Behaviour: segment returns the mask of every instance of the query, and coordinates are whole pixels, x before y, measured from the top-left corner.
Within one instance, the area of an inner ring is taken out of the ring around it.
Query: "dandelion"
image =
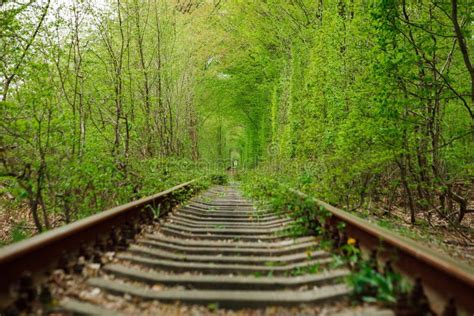
[[[347,244],[351,245],[355,245],[356,243],[356,239],[352,238],[349,238],[347,242]]]

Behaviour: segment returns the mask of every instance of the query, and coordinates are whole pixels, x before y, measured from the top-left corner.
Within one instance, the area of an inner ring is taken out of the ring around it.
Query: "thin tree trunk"
[[[41,28],[49,9],[50,3],[51,0],[48,0],[38,23],[31,37],[27,43],[23,51],[17,64],[13,68],[10,75],[5,75],[6,78],[3,85],[2,101],[6,101],[8,96],[9,89],[12,82],[23,62],[29,50]]]
[[[148,14],[149,10],[148,9],[145,21],[145,29],[142,31],[140,24],[140,16],[141,18],[140,9],[140,5],[135,1],[136,11],[136,17],[135,22],[137,30],[137,43],[139,55],[139,62],[143,77],[144,109],[145,107],[145,151],[149,157],[153,155],[152,142],[152,130],[150,124],[151,107],[150,92],[149,76],[149,72],[146,65],[144,53],[144,44],[143,39],[144,33],[148,24]]]
[[[474,121],[474,115],[473,111],[474,103],[474,67],[471,62],[468,49],[467,42],[462,32],[458,19],[458,7],[457,0],[451,0],[452,14],[452,18],[454,29],[455,34],[458,40],[457,41],[462,54],[465,66],[469,73],[471,81],[471,105],[467,107],[471,117]],[[471,127],[474,131],[474,125],[472,122]]]

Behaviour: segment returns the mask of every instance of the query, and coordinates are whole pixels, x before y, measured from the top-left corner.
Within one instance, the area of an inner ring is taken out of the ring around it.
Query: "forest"
[[[225,173],[230,167],[237,167],[236,177],[253,191],[269,191],[278,183],[301,190],[353,213],[368,211],[379,219],[398,214],[397,220],[434,230],[439,220],[462,236],[463,242],[472,244],[474,206],[474,0],[99,0],[0,0],[0,242],[12,242],[197,177]]]

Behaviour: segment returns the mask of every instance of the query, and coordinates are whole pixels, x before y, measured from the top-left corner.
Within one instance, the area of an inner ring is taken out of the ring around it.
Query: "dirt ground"
[[[0,246],[6,245],[35,235],[37,232],[31,213],[26,203],[21,203],[19,206],[18,203],[13,203],[13,200],[9,197],[5,195],[0,195]],[[61,226],[64,222],[61,217],[61,216],[53,214],[49,214],[49,220],[53,228]]]
[[[459,259],[471,266],[474,266],[474,213],[466,214],[461,225],[455,227],[449,224],[446,219],[441,218],[432,212],[428,214],[416,214],[420,220],[414,227],[410,223],[410,218],[408,212],[399,208],[394,208],[389,216],[378,214],[373,214],[376,215],[367,219],[394,232],[417,241],[432,249],[435,249],[448,256],[454,258]]]
[[[7,244],[12,242],[12,233],[15,228],[20,229],[25,232],[25,236],[32,236],[35,232],[35,227],[28,208],[25,205],[12,209],[10,204],[6,197],[0,197],[0,244]]]

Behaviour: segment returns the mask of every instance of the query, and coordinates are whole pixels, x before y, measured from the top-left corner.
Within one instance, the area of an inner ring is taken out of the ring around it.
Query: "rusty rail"
[[[138,225],[144,221],[151,221],[153,217],[153,209],[158,208],[168,210],[176,201],[176,194],[185,190],[189,190],[196,180],[192,180],[151,196],[147,197],[116,207],[67,225],[58,228],[6,247],[0,250],[0,311],[18,298],[19,289],[26,283],[31,287],[45,277],[45,273],[58,265],[58,261],[72,259],[79,254],[93,247],[115,247],[138,232]]]
[[[293,193],[305,200],[311,199],[317,206],[322,207],[331,214],[329,222],[334,232],[338,233],[340,239],[351,237],[356,239],[362,249],[372,251],[376,256],[378,261],[385,262],[389,261],[395,270],[410,279],[421,281],[425,292],[430,301],[430,306],[436,313],[440,314],[455,306],[458,311],[466,312],[473,316],[474,312],[474,269],[466,264],[456,261],[421,244],[393,233],[387,230],[335,207],[325,202],[309,196],[297,190],[289,189]],[[343,231],[336,228],[340,222],[345,223]]]

